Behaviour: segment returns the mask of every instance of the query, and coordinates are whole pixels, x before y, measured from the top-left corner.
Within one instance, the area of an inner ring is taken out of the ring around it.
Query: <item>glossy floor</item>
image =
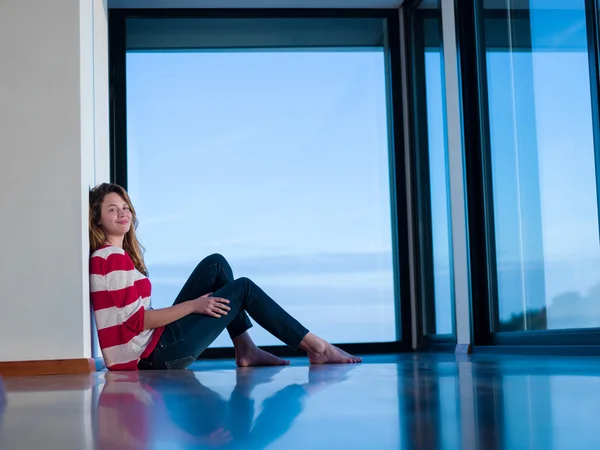
[[[304,360],[294,360],[292,366],[281,369],[267,368],[236,370],[232,362],[199,362],[189,371],[124,373],[99,373],[88,376],[62,376],[3,379],[7,393],[5,407],[0,406],[0,449],[190,449],[194,448],[299,449],[579,449],[600,449],[600,358],[478,356],[460,362],[452,355],[423,355],[368,357],[362,365],[308,367]]]

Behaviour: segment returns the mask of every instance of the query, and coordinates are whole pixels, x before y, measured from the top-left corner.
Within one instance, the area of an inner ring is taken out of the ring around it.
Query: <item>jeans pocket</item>
[[[196,358],[192,355],[189,356],[165,362],[165,366],[169,369],[184,369],[186,368],[194,362]]]
[[[169,324],[164,328],[160,341],[162,347],[168,347],[180,341],[183,337],[183,333],[180,325],[178,321],[176,321]]]
[[[154,368],[154,365],[151,359],[151,357],[147,357],[149,358],[140,359],[137,366],[139,370],[150,370]]]

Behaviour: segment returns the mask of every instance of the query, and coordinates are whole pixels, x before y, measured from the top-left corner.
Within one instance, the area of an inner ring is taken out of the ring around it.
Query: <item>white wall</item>
[[[3,0],[0,4],[0,155],[0,340],[0,361],[61,359],[91,357],[91,340],[88,283],[88,188],[99,179],[94,167],[108,157],[108,148],[95,148],[97,143],[108,146],[108,140],[97,137],[97,133],[107,133],[107,105],[98,118],[96,104],[106,105],[109,99],[95,99],[95,94],[104,91],[96,86],[107,81],[107,76],[96,79],[95,74],[104,61],[95,61],[95,48],[103,44],[95,41],[96,35],[106,40],[106,20],[98,16],[94,1],[103,7],[102,0],[66,0],[49,2],[45,0]],[[94,23],[102,25],[100,31],[94,31]]]

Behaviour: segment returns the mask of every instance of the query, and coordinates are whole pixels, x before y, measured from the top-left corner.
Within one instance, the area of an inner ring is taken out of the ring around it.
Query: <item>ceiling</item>
[[[403,0],[108,0],[108,7],[113,9],[118,8],[226,8],[224,9],[235,8],[372,8],[376,9],[385,8],[398,8],[403,2]]]

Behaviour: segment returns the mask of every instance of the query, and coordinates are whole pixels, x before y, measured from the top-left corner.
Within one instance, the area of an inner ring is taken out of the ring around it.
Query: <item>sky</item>
[[[223,254],[231,263],[236,276],[249,276],[311,329],[316,329],[335,342],[396,341],[391,243],[391,215],[388,152],[388,134],[384,55],[382,49],[369,51],[129,53],[127,57],[128,127],[128,187],[140,219],[139,233],[145,248],[154,288],[154,308],[170,305],[193,268],[203,257],[215,252]],[[261,344],[279,343],[266,334],[252,330]],[[224,335],[216,344],[230,345]]]

